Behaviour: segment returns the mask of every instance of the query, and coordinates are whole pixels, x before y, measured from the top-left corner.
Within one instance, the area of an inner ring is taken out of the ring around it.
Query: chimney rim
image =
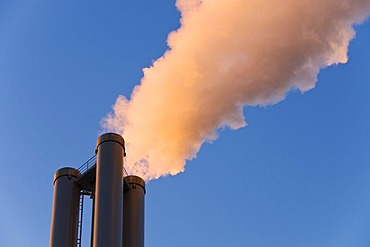
[[[54,175],[53,184],[55,184],[55,181],[61,177],[65,176],[69,176],[73,177],[78,178],[81,174],[78,170],[72,167],[64,167],[57,170]]]
[[[125,153],[125,143],[124,138],[120,135],[116,133],[105,133],[98,137],[96,146],[96,150],[95,152],[97,153],[98,148],[102,143],[107,142],[111,142],[109,141],[116,142],[121,145],[124,151],[124,155]]]
[[[128,185],[137,185],[143,188],[144,192],[145,195],[146,193],[145,181],[140,177],[135,175],[129,175],[123,178],[125,182],[124,191],[126,191],[131,188],[129,187],[126,186]]]

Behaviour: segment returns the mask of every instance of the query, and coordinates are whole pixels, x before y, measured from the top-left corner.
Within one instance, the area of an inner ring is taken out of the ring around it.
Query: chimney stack
[[[60,169],[55,173],[54,180],[54,192],[51,227],[50,234],[50,247],[81,247],[83,203],[83,195],[89,195],[93,200],[93,215],[91,237],[91,247],[144,247],[144,207],[145,181],[140,177],[131,175],[124,176],[124,168],[125,144],[124,140],[120,135],[113,133],[108,133],[101,135],[97,140],[96,151],[96,156],[90,159],[78,169],[68,167]]]

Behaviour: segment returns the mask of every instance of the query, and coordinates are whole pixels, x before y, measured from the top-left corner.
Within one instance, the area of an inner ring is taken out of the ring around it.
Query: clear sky
[[[244,107],[248,127],[234,131],[223,129],[219,131],[219,139],[202,146],[197,158],[187,163],[185,171],[177,175],[154,180],[147,184],[145,241],[147,247],[169,246],[184,247],[194,246],[303,247],[363,247],[370,245],[370,22],[354,27],[357,33],[349,48],[349,63],[342,65],[335,65],[320,71],[316,88],[303,94],[298,91],[290,92],[284,101],[269,107]],[[119,93],[128,97],[143,75],[142,68],[149,66],[167,50],[167,34],[178,28],[180,15],[173,1],[137,1],[45,0],[22,1],[14,0],[1,0],[0,5],[0,201],[0,247],[25,246],[36,247],[48,245],[51,214],[54,171],[65,166],[78,167],[94,154],[95,142],[101,131],[100,120],[109,112]],[[90,203],[86,205],[83,246],[89,246]]]

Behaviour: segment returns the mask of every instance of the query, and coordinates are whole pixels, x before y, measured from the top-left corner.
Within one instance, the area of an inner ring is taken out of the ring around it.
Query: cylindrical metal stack
[[[53,200],[52,217],[50,235],[50,247],[58,247],[75,246],[77,241],[78,229],[78,218],[80,193],[80,189],[76,182],[76,180],[80,174],[76,169],[67,167],[66,168],[62,168],[57,171],[54,176],[54,191]]]
[[[95,199],[94,212],[93,246],[94,247],[122,247],[122,217],[123,195],[123,158],[125,153],[124,140],[120,135],[112,133],[108,133],[98,137],[96,152],[97,156],[96,173]]]
[[[143,179],[137,176],[126,176],[124,182],[123,221],[122,247],[144,247],[144,205],[145,187],[145,183]]]
[[[93,199],[93,215],[92,224],[91,243],[93,247],[144,247],[144,207],[145,183],[143,179],[137,176],[128,176],[123,179],[123,171],[125,151],[125,144],[124,140],[120,135],[112,133],[108,133],[100,136],[97,141],[96,154],[96,164],[81,174],[79,171],[73,168],[62,168],[55,173],[54,180],[54,193],[52,219],[50,237],[50,247],[73,247],[81,245],[81,235],[78,237],[78,228],[82,226],[83,205],[79,203],[81,191],[85,194],[91,194]],[[79,221],[79,211],[81,215],[81,219]]]

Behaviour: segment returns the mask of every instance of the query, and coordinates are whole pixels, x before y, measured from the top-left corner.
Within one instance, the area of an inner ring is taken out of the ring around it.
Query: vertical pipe
[[[124,144],[124,140],[120,135],[112,133],[107,133],[99,137],[97,141],[97,147],[96,151],[97,155],[96,176],[95,193],[94,225],[93,242],[93,247],[121,247],[122,243],[122,216],[123,194],[123,158],[125,153]]]
[[[144,247],[144,208],[145,183],[143,179],[137,176],[125,176],[124,187],[123,214],[123,226],[122,243],[122,247]]]
[[[80,174],[80,172],[73,168],[62,168],[57,171],[54,176],[54,189],[52,213],[52,218],[50,232],[50,247],[73,247],[77,245],[79,211],[80,189],[76,182],[76,180]]]
[[[93,189],[91,194],[92,204],[92,214],[91,225],[90,242],[90,247],[93,247],[93,241],[94,231],[93,233],[94,229],[94,220],[95,204],[95,178],[94,180]]]

